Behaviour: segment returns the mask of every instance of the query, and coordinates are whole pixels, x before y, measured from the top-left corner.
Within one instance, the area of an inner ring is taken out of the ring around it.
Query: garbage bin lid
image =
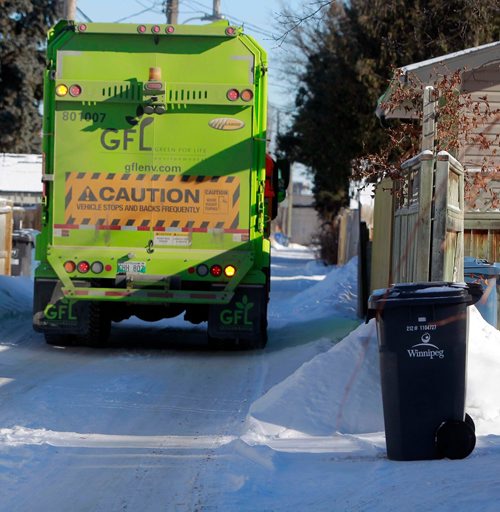
[[[472,257],[464,257],[464,274],[474,274],[482,276],[500,276],[500,265],[496,263],[489,262],[485,259],[478,258]]]
[[[379,309],[391,307],[397,307],[413,305],[434,304],[442,304],[462,303],[473,304],[479,299],[482,293],[480,285],[450,282],[421,282],[417,283],[397,283],[389,288],[385,289],[374,290],[369,299],[369,309]]]

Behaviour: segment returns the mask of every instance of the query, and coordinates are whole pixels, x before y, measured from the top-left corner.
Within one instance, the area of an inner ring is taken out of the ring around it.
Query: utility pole
[[[220,11],[220,0],[213,0],[213,19],[222,19],[222,17]]]
[[[166,0],[166,7],[167,23],[170,24],[177,24],[178,22],[179,4],[179,0]]]
[[[70,20],[75,20],[76,16],[76,0],[64,0],[63,17],[63,19]]]

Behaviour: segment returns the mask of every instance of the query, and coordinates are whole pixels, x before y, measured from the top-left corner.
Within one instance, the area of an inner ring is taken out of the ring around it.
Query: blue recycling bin
[[[491,263],[484,259],[472,257],[465,257],[464,262],[464,278],[467,283],[479,283],[483,290],[483,296],[475,305],[483,317],[488,323],[496,328],[498,327],[498,311],[497,288],[497,282],[500,281],[500,264],[496,263]]]

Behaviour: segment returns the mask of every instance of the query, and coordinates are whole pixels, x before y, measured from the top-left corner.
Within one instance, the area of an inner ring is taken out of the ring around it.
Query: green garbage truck
[[[269,182],[286,186],[287,176],[278,180],[266,171],[267,56],[254,39],[226,21],[201,25],[74,23],[62,21],[49,31],[44,82],[43,167],[43,198],[42,229],[36,241],[36,258],[40,263],[35,272],[33,326],[50,344],[99,346],[106,342],[112,323],[136,316],[149,322],[184,314],[185,320],[195,323],[208,322],[208,340],[244,348],[262,348],[266,344],[267,311],[270,283],[270,256],[269,223],[280,191],[269,191]]]

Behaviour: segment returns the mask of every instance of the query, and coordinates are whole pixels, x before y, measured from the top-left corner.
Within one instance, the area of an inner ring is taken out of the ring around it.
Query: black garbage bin
[[[442,458],[463,458],[473,451],[475,444],[474,424],[465,413],[466,370],[467,358],[467,307],[479,299],[482,293],[479,285],[460,283],[435,282],[426,283],[396,284],[387,289],[374,291],[369,300],[369,316],[376,316],[377,322],[387,455],[392,460],[420,460]]]
[[[34,242],[35,238],[32,230],[14,230],[12,237],[11,276],[30,276],[31,274],[32,250],[34,246]]]

